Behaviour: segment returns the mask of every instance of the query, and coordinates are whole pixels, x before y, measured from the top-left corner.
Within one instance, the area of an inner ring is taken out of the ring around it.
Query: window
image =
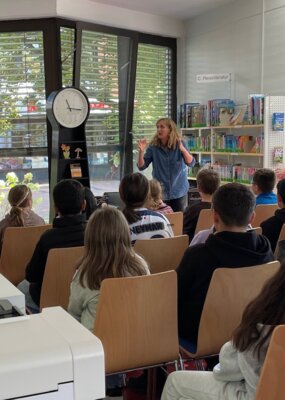
[[[162,117],[172,117],[172,110],[171,106],[172,100],[172,93],[171,89],[172,79],[171,50],[167,47],[147,44],[139,44],[138,49],[138,55],[136,77],[133,130],[136,137],[140,137],[151,138],[155,132],[155,124],[157,120]]]
[[[48,208],[48,181],[47,170],[48,166],[47,153],[47,141],[45,87],[43,44],[43,34],[39,31],[29,32],[10,32],[0,33],[0,176],[2,188],[8,172],[15,172],[16,178],[12,174],[13,183],[22,182],[26,173],[33,172],[33,182],[41,182],[46,186],[41,197],[45,196],[45,210],[40,214],[48,221],[48,210],[46,211],[46,203]],[[1,201],[0,219],[6,211],[6,203]],[[8,188],[1,191],[1,196],[6,198]],[[33,197],[39,197],[37,192]],[[38,204],[43,202],[39,200]]]
[[[62,27],[60,28],[61,50],[61,55],[62,77],[62,86],[64,87],[73,86],[73,67],[74,63],[75,45],[74,41],[75,39],[75,30],[71,28]]]

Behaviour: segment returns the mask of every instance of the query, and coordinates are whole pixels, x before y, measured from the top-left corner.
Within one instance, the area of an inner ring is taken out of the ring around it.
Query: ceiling
[[[198,15],[210,10],[218,7],[239,0],[92,0],[94,2],[128,9],[168,17],[170,17],[182,20],[186,20],[190,18]]]

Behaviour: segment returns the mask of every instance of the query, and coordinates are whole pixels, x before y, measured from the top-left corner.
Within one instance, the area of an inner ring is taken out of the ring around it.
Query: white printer
[[[25,298],[24,294],[20,291],[9,281],[1,274],[0,275],[0,301],[3,301],[8,300],[11,304],[11,306],[15,307],[18,312],[23,315],[25,315]]]
[[[103,347],[100,340],[60,307],[43,308],[43,313],[0,319],[0,400],[14,399],[49,400],[93,400],[105,397],[105,375]],[[12,302],[17,298],[17,292],[10,287],[6,298]],[[0,298],[3,299],[2,290],[6,283],[0,274]],[[15,305],[21,309],[21,304]]]

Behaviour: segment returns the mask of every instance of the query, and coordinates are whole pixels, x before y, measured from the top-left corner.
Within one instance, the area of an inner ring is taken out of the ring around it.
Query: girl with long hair
[[[174,236],[172,229],[168,220],[165,216],[158,212],[150,210],[145,207],[149,194],[149,182],[147,178],[140,173],[132,173],[126,175],[122,180],[119,187],[120,196],[125,205],[123,212],[130,226],[131,238],[133,244],[138,239],[145,239],[169,237]]]
[[[162,197],[162,188],[160,182],[155,179],[153,179],[149,181],[149,195],[145,205],[148,208],[159,212],[163,214],[168,214],[173,212],[172,208],[170,206],[163,202]]]
[[[11,188],[8,194],[8,201],[11,207],[10,211],[5,215],[4,219],[0,221],[0,235],[1,247],[2,244],[4,233],[7,227],[35,226],[40,225],[45,225],[45,220],[35,213],[32,209],[32,193],[29,187],[23,184],[19,184]]]
[[[164,196],[164,201],[172,207],[173,211],[183,211],[187,203],[187,196],[189,185],[187,178],[187,166],[192,166],[196,163],[194,157],[188,152],[186,144],[181,138],[178,132],[175,122],[169,118],[160,118],[156,123],[156,132],[148,147],[146,139],[139,140],[138,145],[138,161],[137,163],[139,170],[145,170],[152,162],[153,170],[153,178],[157,179],[162,185]]]
[[[68,308],[68,312],[72,315],[88,329],[92,331],[96,315],[96,308],[98,303],[101,283],[104,279],[133,276],[139,276],[149,274],[149,270],[145,261],[135,253],[131,245],[131,241],[129,227],[125,218],[121,211],[113,207],[106,207],[97,210],[92,214],[88,222],[85,233],[85,252],[80,262],[76,273],[71,284],[71,290]]]
[[[181,371],[170,374],[166,382],[161,399],[168,400],[254,400],[257,386],[262,366],[265,358],[271,335],[275,327],[281,324],[285,324],[285,264],[283,264],[278,271],[264,286],[261,292],[246,308],[243,314],[241,323],[235,331],[231,342],[225,343],[220,352],[219,359],[219,363],[214,368],[213,372],[193,371]]]

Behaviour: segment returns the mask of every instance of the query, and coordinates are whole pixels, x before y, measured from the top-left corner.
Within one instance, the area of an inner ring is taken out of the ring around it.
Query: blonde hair
[[[23,208],[29,207],[32,199],[32,195],[31,191],[29,187],[23,184],[17,185],[10,189],[8,196],[8,200],[11,206],[10,215],[11,223],[10,221],[10,226],[24,226],[25,224],[23,214]]]
[[[181,138],[178,131],[177,127],[175,123],[172,119],[168,118],[160,118],[156,123],[157,126],[160,122],[166,125],[169,129],[170,133],[169,134],[169,138],[167,143],[167,147],[170,149],[175,149],[178,142]],[[151,144],[155,146],[161,146],[162,144],[160,139],[159,138],[157,132],[152,139],[150,143]]]
[[[126,220],[121,211],[113,207],[108,207],[96,210],[91,216],[88,222],[85,233],[85,252],[79,264],[79,279],[81,286],[94,290],[99,289],[103,280],[107,278],[124,277],[128,276],[145,275],[146,273],[144,266],[134,251],[131,245],[130,229]]]
[[[153,179],[149,181],[149,194],[146,203],[146,207],[154,210],[158,209],[160,204],[162,200],[162,188],[160,182],[155,179]]]

